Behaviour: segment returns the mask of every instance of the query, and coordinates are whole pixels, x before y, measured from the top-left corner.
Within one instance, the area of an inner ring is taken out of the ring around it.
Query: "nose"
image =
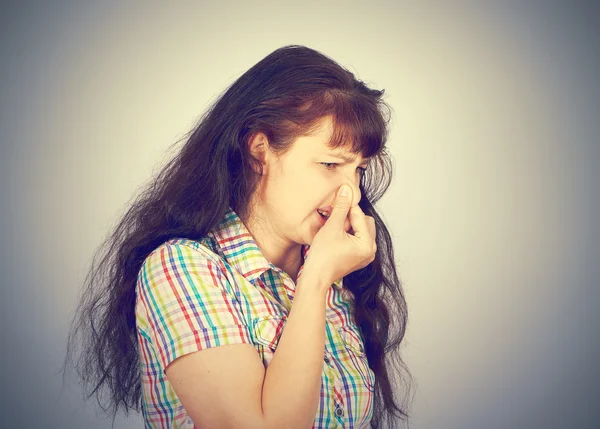
[[[345,180],[339,185],[345,184],[350,186],[352,190],[352,198],[351,207],[357,206],[361,198],[361,194],[360,189],[356,182],[352,180]],[[344,220],[344,229],[346,233],[352,233],[352,226],[348,217]]]
[[[361,198],[361,193],[360,189],[358,185],[360,181],[360,179],[355,178],[351,178],[345,175],[344,174],[344,179],[341,181],[343,182],[338,185],[340,186],[343,184],[349,185],[352,189],[352,193],[353,201],[352,199],[351,207],[356,205],[360,202]]]
[[[351,186],[352,190],[352,195],[353,199],[351,205],[351,207],[357,205],[361,199],[361,192],[359,188],[355,183],[351,182],[348,182],[344,184],[346,184]]]
[[[347,176],[343,175],[341,180],[337,183],[337,188],[334,188],[332,199],[330,206],[334,206],[336,196],[339,189],[343,184],[350,186],[352,191],[352,198],[351,207],[358,205],[362,197],[361,192],[359,187],[359,183],[360,179],[355,179],[353,180]]]

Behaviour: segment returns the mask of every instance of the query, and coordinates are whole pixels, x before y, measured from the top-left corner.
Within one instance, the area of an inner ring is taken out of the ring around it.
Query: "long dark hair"
[[[392,109],[382,100],[383,90],[370,89],[350,72],[322,53],[303,46],[291,45],[277,49],[248,70],[227,89],[199,120],[198,125],[184,137],[185,144],[141,193],[94,256],[69,333],[64,370],[71,363],[83,382],[87,398],[95,396],[102,409],[114,417],[121,407],[125,412],[141,409],[141,379],[134,308],[136,299],[135,289],[138,273],[145,258],[156,248],[169,239],[179,237],[199,240],[219,223],[230,206],[242,219],[247,217],[249,199],[260,179],[261,164],[249,154],[248,141],[257,132],[265,133],[273,151],[282,153],[290,148],[296,137],[311,131],[322,117],[330,116],[335,126],[331,146],[351,145],[351,151],[373,158],[359,185],[362,197],[359,204],[364,213],[375,218],[377,251],[374,261],[367,266],[346,276],[343,284],[355,295],[355,319],[363,334],[369,365],[376,375],[372,427],[377,428],[395,416],[408,421],[406,402],[399,404],[394,394],[401,386],[409,392],[412,378],[400,355],[400,345],[406,332],[407,308],[401,283],[396,272],[392,242],[389,232],[374,207],[391,183],[391,162],[385,146]],[[78,345],[82,351],[75,357],[73,353]]]

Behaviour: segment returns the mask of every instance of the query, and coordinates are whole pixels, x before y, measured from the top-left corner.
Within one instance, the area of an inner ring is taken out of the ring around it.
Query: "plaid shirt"
[[[183,355],[219,345],[249,343],[255,347],[266,368],[272,360],[294,298],[295,285],[289,275],[266,260],[253,238],[235,212],[230,208],[221,223],[200,241],[178,238],[167,241],[154,250],[146,259],[139,272],[136,290],[137,301],[135,309],[142,380],[143,416],[146,428],[196,428],[179,400],[164,371],[171,362]],[[374,373],[369,367],[360,330],[354,320],[354,295],[348,290],[344,290],[341,278],[327,291],[326,308],[326,337],[320,399],[313,428],[368,428],[373,409]],[[311,247],[305,244],[301,249],[305,259]]]

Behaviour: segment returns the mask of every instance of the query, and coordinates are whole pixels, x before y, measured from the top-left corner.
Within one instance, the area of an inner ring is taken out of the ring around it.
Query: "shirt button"
[[[330,360],[326,355],[324,358],[325,363],[330,364]]]
[[[339,417],[343,416],[344,412],[342,408],[336,408],[335,412],[338,417],[339,415]]]

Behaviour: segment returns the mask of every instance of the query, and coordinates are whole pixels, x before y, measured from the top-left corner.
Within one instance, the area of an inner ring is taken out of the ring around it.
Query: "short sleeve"
[[[172,361],[183,355],[215,346],[242,343],[252,343],[250,333],[237,298],[235,286],[229,282],[217,259],[210,256],[210,250],[197,249],[179,243],[162,245],[147,257],[139,272],[137,284],[136,323],[142,335],[147,336],[155,349],[164,371]]]

